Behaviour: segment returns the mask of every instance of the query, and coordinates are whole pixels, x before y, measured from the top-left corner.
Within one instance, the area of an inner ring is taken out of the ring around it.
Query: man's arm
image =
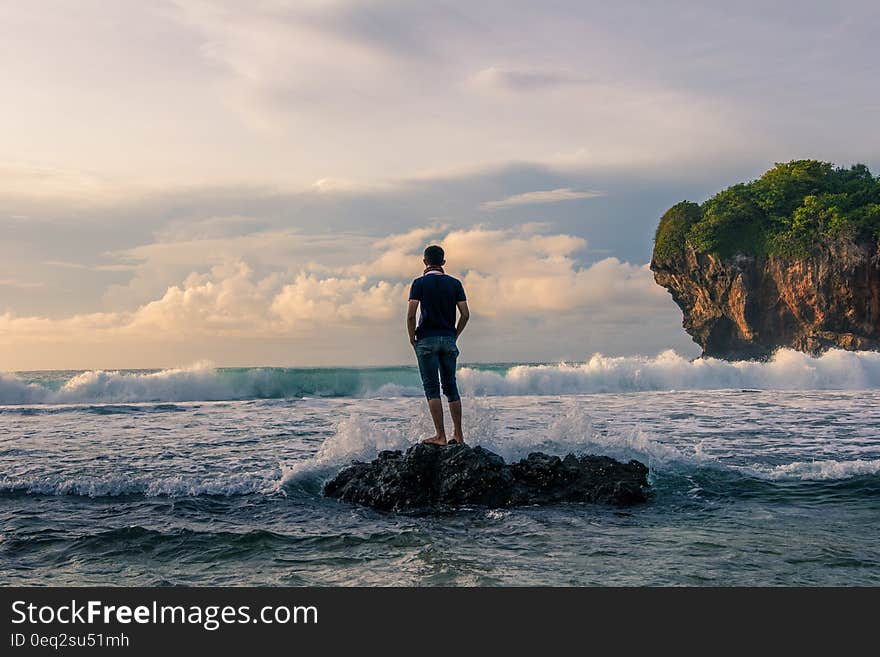
[[[410,299],[408,304],[406,321],[410,344],[415,345],[416,341],[415,331],[416,329],[416,319],[419,301],[415,299]]]
[[[459,312],[459,318],[456,329],[456,338],[460,336],[468,322],[470,315],[467,301],[458,301],[457,305]]]

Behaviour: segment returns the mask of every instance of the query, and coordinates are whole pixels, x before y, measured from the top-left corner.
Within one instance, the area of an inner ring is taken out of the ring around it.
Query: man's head
[[[443,249],[439,246],[435,245],[431,245],[426,248],[424,252],[424,264],[427,266],[441,266],[445,264],[445,254]]]

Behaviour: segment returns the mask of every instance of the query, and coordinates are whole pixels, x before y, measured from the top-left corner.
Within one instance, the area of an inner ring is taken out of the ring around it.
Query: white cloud
[[[593,198],[603,196],[604,192],[596,191],[577,191],[570,188],[560,188],[551,190],[527,192],[510,196],[500,200],[484,202],[481,207],[490,210],[494,210],[524,205],[562,202],[563,201]]]
[[[166,0],[154,3],[83,0],[72,10],[40,3],[0,3],[0,38],[16,56],[3,61],[4,92],[15,101],[0,104],[0,122],[8,127],[0,171],[2,307],[8,347],[0,358],[26,358],[52,368],[49,344],[81,345],[91,338],[117,345],[140,329],[156,342],[178,336],[183,354],[201,350],[216,335],[216,360],[257,353],[248,339],[308,334],[306,351],[343,361],[359,356],[338,345],[353,322],[382,334],[393,328],[395,295],[419,269],[420,249],[430,240],[448,247],[451,269],[465,278],[483,315],[471,334],[485,357],[540,358],[584,348],[638,348],[649,340],[681,340],[678,311],[635,263],[645,262],[656,214],[681,198],[698,199],[792,157],[821,157],[844,165],[863,160],[877,169],[878,141],[864,138],[876,124],[877,3],[799,3],[796,21],[785,4],[697,3],[678,13],[663,3],[644,3],[635,11],[624,3],[428,2],[329,0]],[[644,304],[665,327],[653,331],[620,318],[637,314],[631,304]],[[584,266],[586,237],[619,258]],[[532,209],[560,227],[552,232],[511,225],[532,220]],[[565,203],[606,188],[609,204]],[[408,357],[383,343],[370,349],[378,360]],[[309,327],[322,312],[334,320],[322,333]],[[128,346],[118,351],[120,360],[142,353]],[[16,346],[45,340],[29,353]],[[473,225],[490,215],[493,227]]]
[[[464,230],[425,227],[379,239],[370,251],[376,256],[355,265],[297,267],[291,262],[285,269],[253,266],[240,257],[230,257],[202,272],[190,273],[152,299],[128,311],[80,314],[58,319],[0,314],[0,344],[15,345],[25,354],[29,345],[66,345],[70,349],[97,342],[123,354],[125,344],[181,344],[197,356],[222,361],[233,353],[239,361],[242,342],[291,339],[308,346],[310,357],[341,364],[362,362],[367,355],[356,349],[367,335],[387,337],[369,346],[369,358],[406,359],[405,342],[392,339],[402,333],[402,322],[410,281],[421,272],[420,254],[427,241],[436,239],[447,251],[448,271],[462,278],[473,314],[472,333],[488,341],[489,354],[511,340],[527,340],[533,350],[552,354],[560,344],[577,338],[576,332],[560,338],[560,333],[573,327],[587,331],[597,347],[613,345],[613,332],[657,332],[644,323],[644,316],[676,318],[677,312],[664,290],[654,284],[649,268],[609,258],[585,266],[574,257],[587,246],[585,240],[567,234],[542,234],[540,225],[530,224],[506,229],[477,228]],[[202,353],[204,345],[224,339],[211,353]],[[142,363],[120,363],[130,367]],[[169,255],[160,249],[159,258]]]
[[[293,283],[286,285],[271,303],[271,311],[287,324],[296,326],[300,321],[308,322],[313,330],[322,331],[327,325],[342,322],[346,323],[388,321],[399,315],[406,299],[407,287],[402,283],[390,283],[382,280],[371,285],[366,278],[320,278],[314,275],[299,274]]]
[[[662,3],[646,3],[637,9],[597,2],[376,2],[281,0],[168,0],[154,3],[81,1],[73,11],[40,3],[5,3],[0,11],[0,37],[17,56],[4,62],[4,91],[16,101],[0,105],[0,120],[17,128],[4,137],[4,158],[25,168],[0,182],[17,194],[99,197],[135,185],[253,182],[332,188],[355,181],[412,176],[433,168],[458,168],[493,162],[552,161],[556,154],[578,152],[580,164],[648,168],[660,172],[724,161],[744,167],[810,154],[830,159],[877,159],[876,140],[864,140],[874,123],[877,92],[871,62],[876,61],[878,17],[873,3],[800,3],[794,22],[789,8],[710,3],[672,12]]]
[[[164,335],[176,340],[185,337],[209,334],[218,335],[264,335],[272,330],[272,323],[266,311],[277,285],[278,276],[274,275],[258,280],[249,266],[241,261],[228,263],[214,267],[209,274],[190,274],[182,284],[169,287],[161,298],[150,302],[135,311],[120,328],[141,335]]]
[[[193,272],[208,272],[211,268],[234,262],[246,262],[263,273],[271,271],[334,271],[357,257],[358,252],[370,244],[371,240],[363,236],[338,234],[305,234],[293,229],[264,230],[242,234],[224,234],[232,225],[195,222],[187,229],[188,223],[182,222],[179,227],[158,231],[159,240],[153,243],[115,252],[113,256],[134,266],[134,276],[124,284],[110,286],[104,294],[104,302],[113,307],[130,309],[152,299]]]

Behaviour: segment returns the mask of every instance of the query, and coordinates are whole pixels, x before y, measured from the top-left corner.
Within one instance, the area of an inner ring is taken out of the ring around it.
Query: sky
[[[666,2],[279,0],[115,0],[0,0],[0,72],[5,96],[0,111],[0,370],[171,367],[207,360],[219,366],[412,364],[413,356],[403,327],[408,285],[421,271],[421,251],[431,242],[447,247],[448,272],[463,279],[473,316],[460,345],[464,362],[582,361],[595,353],[655,355],[668,348],[692,357],[700,352],[681,328],[681,312],[648,271],[654,229],[665,208],[684,199],[700,202],[730,184],[756,177],[775,163],[803,157],[880,169],[880,88],[876,83],[880,6],[875,2]]]

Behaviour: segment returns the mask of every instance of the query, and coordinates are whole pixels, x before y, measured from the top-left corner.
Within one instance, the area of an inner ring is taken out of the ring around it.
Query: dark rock
[[[626,464],[605,456],[577,456],[570,454],[563,459],[536,452],[514,464],[506,464],[502,457],[479,446],[417,444],[405,451],[383,451],[371,463],[355,462],[339,472],[323,489],[326,496],[385,510],[411,510],[435,507],[468,505],[494,507],[572,502],[588,502],[624,506],[645,502],[648,468],[634,459]]]

